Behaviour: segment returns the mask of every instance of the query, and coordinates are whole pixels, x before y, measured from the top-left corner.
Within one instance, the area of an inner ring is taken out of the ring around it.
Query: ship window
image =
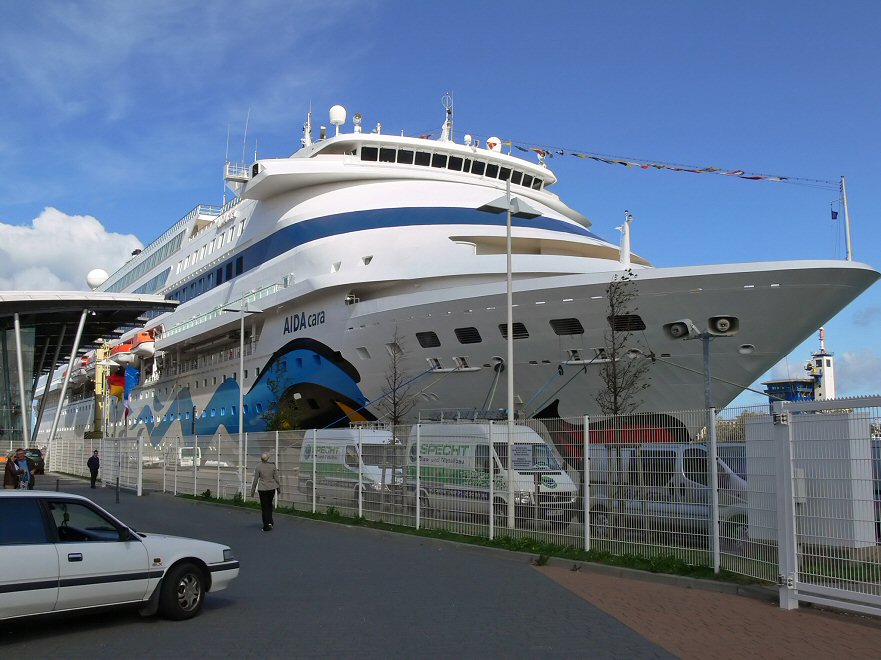
[[[241,236],[243,232],[245,224],[245,223],[244,219],[239,223],[238,228],[238,235]]]
[[[415,164],[422,166],[428,166],[431,161],[431,154],[427,152],[415,152]]]
[[[433,157],[432,163],[432,167],[439,168],[446,168],[448,158],[446,154],[435,153]]]
[[[831,359],[827,359],[826,361],[826,365],[827,367],[831,367],[832,366]]]
[[[262,413],[263,410],[262,403],[258,402],[255,405],[255,406],[257,413]]]
[[[518,171],[514,171],[511,178],[512,185],[520,185],[523,177],[523,173]]]
[[[438,370],[442,369],[442,364],[439,358],[427,358],[430,368],[434,370]]]
[[[473,327],[466,327],[462,328],[456,328],[454,332],[458,340],[462,344],[467,344],[480,343],[482,339],[477,328]]]
[[[457,171],[461,171],[463,162],[463,158],[455,156],[450,156],[448,163],[448,169]]]
[[[498,178],[499,166],[495,164],[487,164],[486,169],[486,176],[489,178]]]
[[[584,334],[584,329],[580,321],[576,318],[567,318],[563,319],[551,319],[549,322],[552,328],[557,335],[579,335]]]
[[[215,417],[216,415],[216,408],[212,408],[211,411],[211,417]]]
[[[376,147],[372,147],[362,146],[361,151],[361,160],[366,161],[376,161],[378,157],[378,150]]]
[[[627,332],[642,331],[647,328],[641,317],[637,315],[627,314],[608,317],[608,321],[613,330],[617,332]]]
[[[379,153],[379,161],[382,162],[395,163],[396,150],[391,148],[380,148]]]
[[[529,334],[524,324],[520,322],[514,322],[512,326],[514,339],[525,339],[529,337]],[[499,324],[499,329],[504,339],[507,339],[507,324]]]
[[[233,266],[232,262],[226,264],[225,271],[226,279],[228,280],[232,279],[233,275],[233,269],[232,271]]]
[[[541,190],[542,186],[543,180],[537,177],[533,180],[532,186],[532,190]]]
[[[442,344],[434,331],[427,331],[425,332],[417,332],[416,337],[421,347],[425,348],[438,347]]]
[[[397,162],[401,164],[413,164],[414,158],[414,152],[411,150],[398,150],[397,155]]]
[[[467,357],[465,356],[461,356],[457,357],[453,358],[457,368],[462,369],[466,369],[470,368]]]
[[[236,275],[238,275],[242,274],[243,270],[243,256],[238,256],[235,262],[235,269]]]
[[[359,347],[355,349],[358,356],[361,360],[365,360],[370,359],[370,353],[366,347]]]
[[[221,407],[220,411],[220,415],[223,416],[225,416],[225,407]]]
[[[485,173],[486,163],[482,161],[474,161],[471,169],[471,173],[477,175],[482,175]]]
[[[463,168],[462,168],[464,172],[469,172],[471,171],[472,161],[471,159],[464,159],[463,164]]]
[[[395,342],[391,342],[386,344],[386,348],[390,356],[394,356],[398,355],[399,356],[403,354],[403,352],[399,344]]]
[[[498,178],[501,180],[506,181],[510,178],[511,174],[511,169],[503,167],[499,169],[499,174]]]
[[[531,175],[525,174],[523,176],[522,185],[528,188],[532,186],[533,181],[533,177]]]

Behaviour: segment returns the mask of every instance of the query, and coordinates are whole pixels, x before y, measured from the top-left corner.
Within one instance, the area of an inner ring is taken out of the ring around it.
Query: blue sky
[[[855,258],[880,267],[879,108],[881,104],[881,4],[866,2],[722,2],[706,1],[556,2],[285,1],[19,2],[0,0],[0,169],[0,288],[69,288],[82,286],[84,272],[99,266],[112,271],[135,246],[149,242],[198,203],[220,203],[228,129],[232,158],[241,159],[245,121],[250,111],[246,155],[285,156],[298,149],[303,120],[311,103],[316,124],[327,123],[327,109],[336,102],[363,114],[366,127],[381,121],[385,132],[436,133],[444,119],[440,98],[449,89],[456,97],[456,132],[617,156],[824,180],[847,176]],[[625,208],[634,213],[633,248],[657,265],[844,257],[843,227],[829,219],[837,191],[809,185],[746,181],[715,175],[635,170],[560,156],[549,162],[560,179],[556,193],[591,219],[597,232],[614,240]],[[881,393],[881,286],[877,285],[827,325],[827,343],[837,356],[839,394]],[[817,342],[813,336],[773,373],[798,375]]]

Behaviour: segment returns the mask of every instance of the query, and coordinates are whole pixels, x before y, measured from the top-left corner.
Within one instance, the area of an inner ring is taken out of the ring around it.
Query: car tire
[[[168,571],[163,579],[160,596],[160,611],[163,617],[173,620],[185,620],[195,616],[202,610],[207,583],[203,570],[193,563],[186,562],[174,566]]]

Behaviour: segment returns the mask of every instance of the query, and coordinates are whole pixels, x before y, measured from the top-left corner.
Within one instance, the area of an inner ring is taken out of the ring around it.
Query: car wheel
[[[171,568],[164,577],[160,596],[160,611],[164,617],[174,620],[183,620],[191,618],[198,614],[203,606],[206,583],[203,571],[193,563],[182,563]]]
[[[590,529],[592,538],[610,538],[611,534],[611,518],[609,512],[604,509],[599,508],[590,510]]]

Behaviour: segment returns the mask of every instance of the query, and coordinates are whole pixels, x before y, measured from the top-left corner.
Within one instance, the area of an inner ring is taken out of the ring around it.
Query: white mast
[[[840,189],[843,205],[845,220],[846,252],[846,260],[851,262],[853,258],[850,227],[850,223],[846,190],[846,177],[841,175]]]
[[[631,262],[630,224],[634,217],[625,209],[625,223],[618,228],[622,233],[619,261],[625,269],[630,268]]]

